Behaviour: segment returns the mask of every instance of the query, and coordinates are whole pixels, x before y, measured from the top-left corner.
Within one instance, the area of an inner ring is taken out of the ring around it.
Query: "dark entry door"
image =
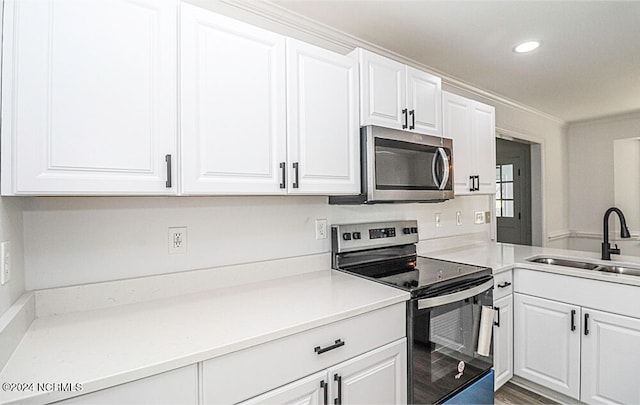
[[[497,236],[498,242],[531,245],[531,168],[530,145],[502,139],[497,139],[496,146],[496,202]]]

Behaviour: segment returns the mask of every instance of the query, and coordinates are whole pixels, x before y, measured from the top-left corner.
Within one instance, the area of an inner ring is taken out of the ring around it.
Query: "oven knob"
[[[404,287],[407,288],[411,288],[412,286],[410,282],[409,281],[405,281],[403,284]]]
[[[352,235],[354,240],[360,240],[361,238],[361,233],[359,232],[353,232],[353,234]]]
[[[418,233],[418,228],[416,227],[412,227],[410,231],[413,235],[414,234]]]
[[[403,228],[403,233],[406,234],[410,234],[411,232],[411,228]]]
[[[411,282],[411,286],[414,287],[418,287],[419,283],[418,280],[412,280]]]
[[[349,233],[343,233],[342,238],[343,236],[343,240],[348,241],[346,240],[351,240],[351,234]]]

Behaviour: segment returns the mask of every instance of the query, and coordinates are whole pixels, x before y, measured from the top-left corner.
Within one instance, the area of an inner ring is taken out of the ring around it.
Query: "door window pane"
[[[507,165],[501,165],[501,180],[502,182],[509,181],[513,181],[513,167],[512,163]]]
[[[505,165],[496,165],[496,217],[514,217],[514,175],[513,164],[509,164]]]

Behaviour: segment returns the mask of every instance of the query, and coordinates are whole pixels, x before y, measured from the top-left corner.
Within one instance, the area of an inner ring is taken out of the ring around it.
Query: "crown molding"
[[[444,84],[460,90],[469,92],[509,107],[541,117],[560,125],[565,125],[567,122],[558,117],[544,112],[494,92],[479,88],[473,85],[439,70],[347,33],[294,12],[266,0],[259,1],[251,0],[218,0],[222,3],[257,15],[300,32],[316,37],[344,49],[346,53],[358,47],[363,48],[416,68],[441,77]]]
[[[576,126],[596,124],[603,123],[626,120],[640,119],[640,110],[636,110],[634,111],[617,114],[610,115],[594,118],[582,120],[567,122],[567,126]]]

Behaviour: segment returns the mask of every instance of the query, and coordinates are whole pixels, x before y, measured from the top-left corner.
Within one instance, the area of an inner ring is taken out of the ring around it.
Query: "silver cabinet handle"
[[[422,299],[418,300],[418,309],[422,309],[431,308],[467,299],[479,294],[493,287],[493,279],[492,279],[484,283],[473,288],[445,295],[429,298]]]

